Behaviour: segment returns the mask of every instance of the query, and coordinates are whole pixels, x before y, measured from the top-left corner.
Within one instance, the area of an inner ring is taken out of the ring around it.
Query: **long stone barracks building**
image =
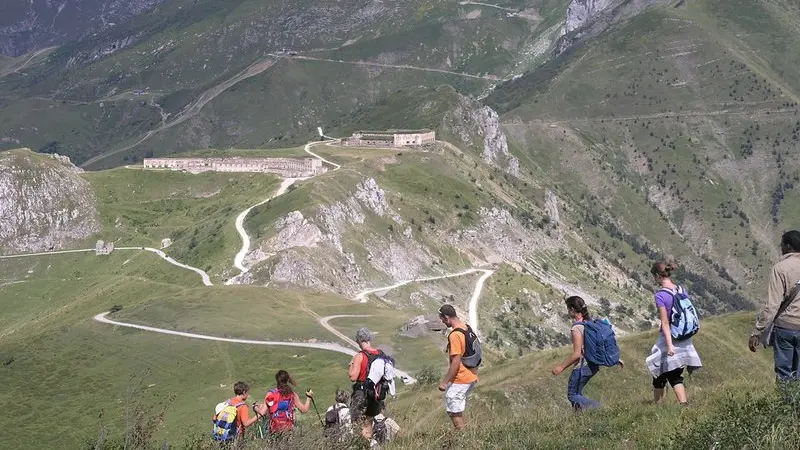
[[[209,171],[218,172],[233,172],[274,173],[287,178],[311,177],[328,171],[320,160],[315,158],[263,158],[232,157],[228,158],[148,158],[143,160],[144,169],[167,169],[184,171],[192,173],[197,173]]]
[[[434,143],[436,139],[435,132],[431,130],[388,130],[386,131],[360,131],[356,132],[350,137],[342,140],[342,145],[366,147],[415,147],[422,146]]]

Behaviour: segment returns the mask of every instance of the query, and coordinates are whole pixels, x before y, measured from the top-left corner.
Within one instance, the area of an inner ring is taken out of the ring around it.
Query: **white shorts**
[[[444,392],[445,408],[448,413],[461,413],[465,410],[467,398],[475,383],[464,384],[449,383],[447,388]]]

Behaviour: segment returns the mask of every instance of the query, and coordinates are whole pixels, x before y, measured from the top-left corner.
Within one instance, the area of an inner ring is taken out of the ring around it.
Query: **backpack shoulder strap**
[[[777,312],[773,321],[784,312],[797,297],[800,292],[800,281],[798,281],[793,287],[792,289],[783,300]]]

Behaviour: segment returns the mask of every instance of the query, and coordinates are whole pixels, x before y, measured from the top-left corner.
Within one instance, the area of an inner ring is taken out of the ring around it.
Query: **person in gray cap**
[[[351,397],[350,410],[352,418],[352,423],[361,425],[362,436],[369,441],[372,439],[372,419],[380,413],[383,401],[376,399],[374,393],[368,396],[367,379],[370,365],[379,358],[386,358],[385,354],[381,351],[372,347],[371,342],[374,334],[366,328],[361,328],[356,331],[355,340],[361,350],[353,356],[349,366],[349,379],[354,382],[353,387],[353,393]]]

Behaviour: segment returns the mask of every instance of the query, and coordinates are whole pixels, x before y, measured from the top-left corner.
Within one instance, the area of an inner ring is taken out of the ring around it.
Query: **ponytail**
[[[674,263],[667,263],[660,261],[653,264],[651,268],[651,275],[657,275],[664,278],[671,278],[671,274],[678,269],[678,265]]]
[[[578,296],[571,296],[564,301],[567,307],[582,315],[582,317],[586,320],[590,319],[589,312],[584,300]]]
[[[287,371],[283,370],[279,370],[275,376],[276,381],[277,389],[280,394],[285,396],[290,394],[293,392],[292,385],[296,384]]]

